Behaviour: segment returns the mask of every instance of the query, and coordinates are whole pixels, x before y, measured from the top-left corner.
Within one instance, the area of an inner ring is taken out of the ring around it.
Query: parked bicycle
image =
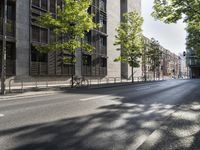
[[[73,80],[73,85],[74,87],[78,87],[89,86],[89,82],[88,79],[83,78],[85,77],[81,77],[75,76]],[[70,84],[72,85],[72,80],[70,80]]]

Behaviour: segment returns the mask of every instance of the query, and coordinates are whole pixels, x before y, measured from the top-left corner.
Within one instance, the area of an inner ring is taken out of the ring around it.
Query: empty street
[[[153,82],[108,88],[84,89],[76,89],[57,92],[53,94],[47,94],[42,96],[38,96],[10,99],[0,101],[0,150],[136,150],[134,149],[143,150],[168,150],[177,149],[200,150],[200,144],[200,80],[169,80],[167,81]]]

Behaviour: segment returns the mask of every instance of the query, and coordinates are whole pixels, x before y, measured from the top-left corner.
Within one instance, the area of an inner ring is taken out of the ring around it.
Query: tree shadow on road
[[[49,122],[38,124],[29,125],[17,128],[9,129],[0,132],[0,137],[4,137],[5,139],[9,139],[9,143],[3,143],[2,150],[6,149],[7,150],[124,150],[145,149],[159,150],[161,149],[166,150],[181,149],[200,149],[200,101],[199,94],[191,98],[191,101],[182,104],[178,106],[171,104],[159,103],[151,101],[148,103],[139,103],[142,98],[138,95],[135,96],[140,100],[132,101],[123,94],[119,94],[120,97],[114,97],[110,99],[117,103],[98,107],[99,112],[91,114]]]

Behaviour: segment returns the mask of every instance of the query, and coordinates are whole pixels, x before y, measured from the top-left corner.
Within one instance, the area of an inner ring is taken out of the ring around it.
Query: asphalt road
[[[200,150],[200,80],[170,80],[167,81],[137,85],[122,86],[109,88],[93,89],[88,89],[70,90],[43,96],[6,100],[0,101],[0,150],[136,150],[134,149],[143,150],[181,150],[185,149],[192,150]]]

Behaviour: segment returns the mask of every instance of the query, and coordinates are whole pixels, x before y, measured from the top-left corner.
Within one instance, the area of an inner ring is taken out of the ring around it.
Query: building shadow
[[[151,98],[149,103],[144,103],[139,95],[136,94],[136,98],[140,100],[132,100],[124,94],[116,94],[110,99],[117,103],[104,106],[101,106],[96,109],[100,110],[95,113],[83,116],[63,119],[39,124],[28,125],[23,127],[7,129],[0,132],[0,137],[8,138],[10,143],[4,143],[2,150],[6,149],[7,150],[121,150],[148,149],[156,150],[185,149],[192,150],[199,149],[200,145],[200,95],[196,90],[193,97],[190,95],[193,88],[187,94],[186,98],[191,98],[191,100],[178,105],[167,103],[159,103],[151,101]],[[147,94],[145,97],[152,97],[147,93],[143,94]],[[175,85],[174,88],[178,88]]]

